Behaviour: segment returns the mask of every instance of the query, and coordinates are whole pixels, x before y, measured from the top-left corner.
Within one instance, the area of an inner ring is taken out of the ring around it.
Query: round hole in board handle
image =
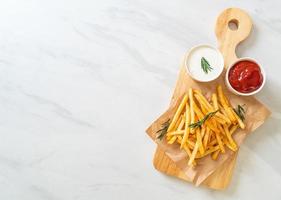
[[[235,31],[238,29],[239,25],[239,23],[237,19],[233,19],[228,22],[228,26],[230,30]]]

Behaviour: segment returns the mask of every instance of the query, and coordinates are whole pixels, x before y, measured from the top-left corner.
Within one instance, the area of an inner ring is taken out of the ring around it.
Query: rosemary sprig
[[[158,139],[162,140],[165,135],[166,135],[168,128],[170,124],[170,119],[169,119],[161,125],[161,129],[160,129],[155,133],[158,133],[157,139]]]
[[[201,127],[204,123],[206,121],[216,114],[219,110],[218,110],[211,112],[207,114],[204,118],[196,122],[189,125],[190,128],[194,129],[198,127]]]
[[[213,69],[210,65],[208,61],[203,57],[201,59],[201,67],[203,71],[204,71],[207,75],[209,71],[213,70]]]
[[[239,117],[243,122],[245,119],[245,111],[243,107],[245,106],[245,104],[241,106],[241,105],[238,104],[237,108],[233,110],[235,111],[235,112]]]

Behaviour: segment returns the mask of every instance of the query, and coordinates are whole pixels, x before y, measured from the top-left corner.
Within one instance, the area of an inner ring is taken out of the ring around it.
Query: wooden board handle
[[[252,27],[252,21],[248,14],[244,11],[240,9],[236,8],[229,8],[225,10],[218,16],[216,23],[215,31],[218,42],[219,48],[224,57],[225,63],[225,67],[227,67],[233,62],[237,59],[237,57],[235,51],[237,45],[248,37],[251,31]],[[235,30],[230,28],[231,23],[235,25],[236,25],[237,29]]]

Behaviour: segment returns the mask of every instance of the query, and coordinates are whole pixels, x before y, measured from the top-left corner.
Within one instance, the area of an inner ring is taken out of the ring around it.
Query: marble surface
[[[65,0],[33,1],[29,0],[19,1],[1,1],[0,12],[0,156],[0,200],[65,200],[116,199],[206,199],[281,199],[281,106],[280,97],[281,83],[280,74],[281,24],[280,1],[251,0],[223,0],[219,1],[201,0],[164,0],[160,1],[140,0],[83,0],[79,1]],[[224,191],[213,191],[206,188],[195,188],[190,184],[166,176],[153,169],[152,162],[155,145],[144,132],[146,127],[167,108],[173,90],[182,55],[192,46],[201,43],[216,45],[214,26],[216,16],[224,9],[231,6],[239,7],[248,11],[254,22],[254,28],[250,38],[238,47],[238,56],[250,56],[256,58],[263,64],[268,76],[266,87],[258,96],[273,112],[266,124],[248,138],[240,150],[236,169],[230,187]]]

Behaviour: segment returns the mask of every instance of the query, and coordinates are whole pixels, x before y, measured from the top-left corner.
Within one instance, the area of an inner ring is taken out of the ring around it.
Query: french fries
[[[189,90],[189,98],[190,102],[189,100],[190,106],[189,104],[190,108],[190,122],[192,125],[195,121],[194,105],[193,95],[193,91],[191,87]],[[193,133],[194,133],[194,129],[191,129],[190,132]]]
[[[206,134],[204,135],[203,144],[204,148],[206,148],[208,143],[210,139],[210,130],[208,127],[206,130]]]
[[[217,110],[219,109],[217,97],[216,93],[213,93],[212,96],[212,101],[214,109]]]
[[[227,149],[233,151],[237,151],[238,147],[232,136],[238,128],[245,129],[245,124],[236,113],[224,93],[220,84],[217,88],[217,92],[210,95],[210,102],[200,90],[189,89],[187,94],[184,95],[170,123],[167,127],[166,140],[168,144],[175,145],[179,145],[180,149],[184,150],[188,157],[188,165],[195,166],[198,160],[210,155],[213,160],[217,160],[220,154],[221,153],[225,153]]]
[[[173,136],[168,142],[168,144],[172,144],[177,140],[177,136]]]
[[[202,156],[205,152],[204,147],[202,141],[202,135],[204,135],[203,129],[199,130],[201,129],[196,129],[196,134],[199,150],[199,151]]]
[[[189,96],[185,95],[176,112],[176,113],[173,118],[172,121],[169,126],[167,132],[171,131],[173,129],[176,124],[176,121],[177,123],[179,117],[181,113],[184,108],[185,105],[188,99],[188,97]]]
[[[222,153],[226,153],[225,152],[224,144],[219,133],[216,132],[215,134],[217,142],[219,146]]]
[[[187,102],[186,106],[185,121],[185,127],[183,140],[182,140],[180,148],[182,148],[187,141],[187,140],[189,136],[190,130],[189,126],[190,122],[190,108]]]
[[[217,91],[219,99],[220,102],[225,111],[232,123],[236,123],[237,121],[237,120],[234,115],[233,113],[233,109],[234,108],[230,107],[230,105],[227,99],[223,93],[221,85],[220,85],[217,87]]]

